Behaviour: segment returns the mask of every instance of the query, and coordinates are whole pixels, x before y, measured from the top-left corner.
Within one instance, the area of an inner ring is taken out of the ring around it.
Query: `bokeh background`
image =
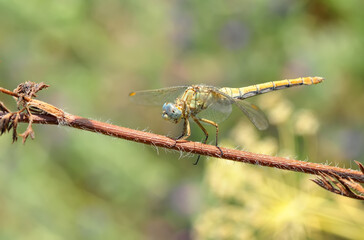
[[[364,161],[363,121],[364,117],[364,27],[363,2],[359,0],[300,0],[263,0],[199,1],[185,0],[157,1],[137,0],[66,0],[62,1],[44,0],[10,1],[0,0],[0,86],[10,89],[27,80],[50,84],[50,88],[39,93],[38,97],[74,114],[123,126],[172,136],[177,135],[181,128],[160,119],[161,107],[136,106],[128,101],[127,95],[130,91],[202,83],[219,86],[238,87],[275,80],[305,76],[320,76],[326,79],[324,83],[313,86],[288,89],[255,97],[252,101],[262,108],[272,124],[267,131],[259,132],[236,108],[228,120],[220,124],[220,144],[227,147],[357,169],[352,160]],[[34,126],[37,139],[11,144],[11,134],[0,136],[0,239],[360,239],[364,234],[364,206],[362,202],[335,195],[322,190],[309,180],[313,176],[214,159],[202,159],[197,167],[193,165],[196,156],[166,150],[64,127],[48,126]],[[198,142],[204,137],[201,131],[193,124],[191,139]],[[15,111],[16,107],[12,98],[0,94],[0,100]]]

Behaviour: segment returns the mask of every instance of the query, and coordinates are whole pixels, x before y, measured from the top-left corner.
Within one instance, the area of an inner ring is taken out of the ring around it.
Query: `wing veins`
[[[245,100],[236,99],[223,92],[221,92],[218,88],[214,87],[210,87],[212,91],[213,91],[217,94],[223,95],[226,99],[227,98],[230,103],[231,104],[235,104],[249,119],[259,130],[264,130],[268,128],[269,124],[269,123],[264,113],[255,105],[245,101]]]

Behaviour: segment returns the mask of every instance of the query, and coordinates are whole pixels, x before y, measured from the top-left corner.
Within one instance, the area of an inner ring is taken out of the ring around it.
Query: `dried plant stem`
[[[0,101],[0,135],[6,132],[13,131],[13,143],[18,139],[17,128],[18,122],[27,122],[28,126],[25,132],[19,135],[23,138],[23,144],[29,136],[34,140],[34,132],[31,125],[35,123],[42,124],[53,124],[67,126],[133,141],[151,145],[170,149],[226,159],[241,162],[305,173],[318,175],[319,177],[311,180],[321,187],[331,192],[355,199],[364,200],[364,187],[359,184],[364,182],[364,167],[361,163],[355,162],[359,167],[360,171],[358,171],[309,162],[306,162],[279,157],[253,153],[232,149],[218,147],[197,142],[185,141],[177,141],[161,135],[130,129],[69,114],[58,108],[45,102],[33,99],[37,92],[50,86],[43,83],[26,82],[21,84],[12,92],[6,89],[0,87],[0,92],[13,96],[17,101],[18,111],[12,112]]]
[[[364,182],[364,174],[358,171],[309,162],[302,161],[260,154],[252,153],[234,149],[230,149],[221,147],[223,155],[216,146],[204,144],[198,142],[186,141],[177,141],[165,136],[131,129],[89,119],[65,113],[61,119],[50,115],[36,114],[32,114],[33,119],[33,123],[44,124],[58,124],[111,136],[124,139],[146,144],[181,151],[220,158],[257,165],[264,166],[317,175],[328,174],[334,174],[343,178],[350,178],[358,182]],[[27,122],[30,120],[24,114],[20,114],[19,122]],[[5,114],[0,114],[0,120]]]

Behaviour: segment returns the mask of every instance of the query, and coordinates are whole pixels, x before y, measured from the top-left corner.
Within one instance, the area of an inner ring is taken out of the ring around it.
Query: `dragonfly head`
[[[178,123],[181,119],[182,115],[182,113],[181,109],[176,106],[175,104],[171,103],[165,103],[163,106],[163,110],[162,115],[163,119],[168,120],[174,123]]]

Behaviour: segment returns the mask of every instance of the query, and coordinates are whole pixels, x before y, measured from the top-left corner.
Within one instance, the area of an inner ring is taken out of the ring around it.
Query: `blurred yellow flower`
[[[293,111],[293,107],[291,103],[287,100],[284,100],[280,101],[272,108],[267,112],[268,114],[268,118],[271,124],[275,124],[276,125],[281,124],[288,120],[290,118]]]
[[[205,176],[205,182],[210,194],[211,201],[207,208],[202,211],[195,221],[194,228],[195,239],[326,239],[328,233],[331,238],[360,239],[364,230],[364,219],[356,216],[364,215],[361,202],[332,194],[317,187],[308,180],[311,176],[305,176],[290,172],[285,172],[275,169],[259,168],[255,166],[237,163],[231,165],[225,162],[208,161]]]
[[[283,97],[282,93],[277,93],[273,94],[267,95],[262,95],[260,100],[259,103],[259,107],[261,107],[267,115],[267,116],[269,120],[270,124],[278,125],[283,123],[289,119],[293,111],[293,107],[291,102],[287,100]]]
[[[276,154],[278,150],[278,145],[277,140],[273,137],[267,137],[260,139],[257,131],[251,123],[242,121],[233,129],[231,135],[231,139],[233,139],[235,143],[242,146],[244,150],[259,153],[265,154],[272,155]]]
[[[294,117],[295,121],[294,122],[294,129],[296,134],[301,135],[311,135],[316,134],[319,128],[319,123],[317,119],[311,110],[305,109],[304,109],[297,112]]]

